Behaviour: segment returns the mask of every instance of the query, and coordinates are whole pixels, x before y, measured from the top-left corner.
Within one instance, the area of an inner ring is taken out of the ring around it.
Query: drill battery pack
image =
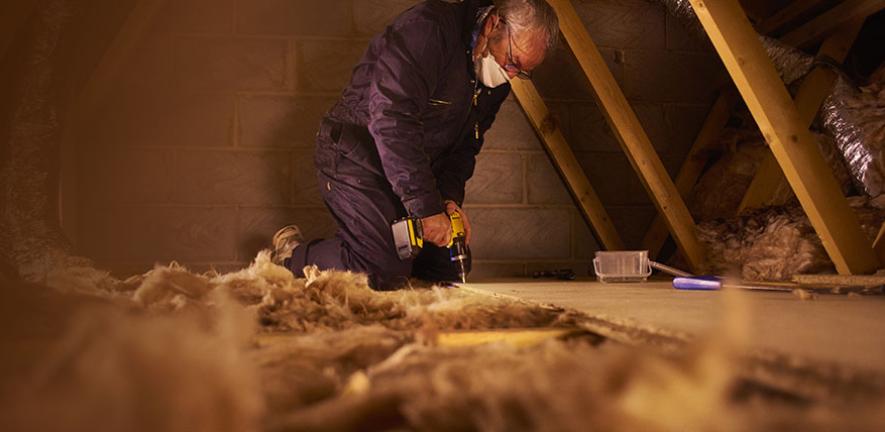
[[[416,218],[403,218],[393,223],[392,230],[394,241],[398,255],[401,260],[408,260],[417,257],[423,247],[423,234],[421,220]]]
[[[407,217],[394,222],[391,227],[398,256],[402,261],[416,258],[424,246],[423,233],[423,227],[420,219]],[[447,246],[449,250],[451,261],[457,265],[459,275],[462,282],[466,282],[467,266],[470,253],[466,243],[466,232],[462,217],[457,211],[449,214],[452,230],[452,236]]]

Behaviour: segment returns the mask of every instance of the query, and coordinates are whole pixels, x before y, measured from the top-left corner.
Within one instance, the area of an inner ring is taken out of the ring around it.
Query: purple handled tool
[[[786,285],[748,284],[730,282],[720,277],[711,275],[703,275],[705,276],[677,277],[673,279],[673,287],[680,290],[701,291],[711,291],[720,290],[724,288],[731,288],[758,291],[792,292],[794,288]]]

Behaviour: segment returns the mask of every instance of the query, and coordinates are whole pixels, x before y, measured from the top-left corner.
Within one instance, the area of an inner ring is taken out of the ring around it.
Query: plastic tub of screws
[[[597,251],[593,263],[595,273],[599,281],[606,283],[644,282],[652,272],[647,250],[639,251]]]

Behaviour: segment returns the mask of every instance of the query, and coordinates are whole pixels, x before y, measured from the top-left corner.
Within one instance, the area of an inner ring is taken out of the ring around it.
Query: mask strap
[[[482,25],[485,20],[492,11],[494,10],[495,6],[489,6],[481,8],[477,11],[476,19],[473,32],[471,36],[471,49],[475,47],[479,35],[482,29]]]

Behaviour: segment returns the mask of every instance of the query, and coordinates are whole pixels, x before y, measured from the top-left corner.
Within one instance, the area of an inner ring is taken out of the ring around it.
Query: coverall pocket
[[[336,178],[354,186],[377,187],[382,186],[386,183],[380,159],[371,136],[365,128],[348,125],[344,125],[341,129],[336,141],[335,172]]]

